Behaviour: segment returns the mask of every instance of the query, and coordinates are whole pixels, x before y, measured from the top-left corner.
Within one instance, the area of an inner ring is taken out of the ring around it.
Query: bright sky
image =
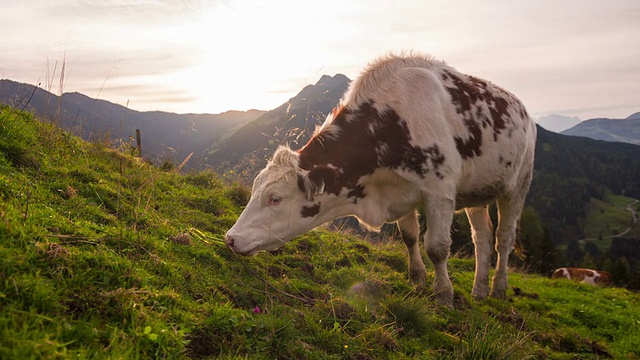
[[[634,0],[406,0],[402,1],[362,0],[128,1],[0,0],[0,78],[34,84],[58,94],[60,67],[65,60],[64,92],[75,91],[143,111],[158,110],[182,113],[218,113],[228,110],[273,109],[297,94],[305,85],[313,84],[324,74],[342,73],[353,79],[369,61],[390,51],[416,50],[446,61],[457,69],[492,81],[516,94],[523,100],[534,117],[554,113],[578,116],[582,119],[597,117],[625,117],[640,110],[640,1]]]

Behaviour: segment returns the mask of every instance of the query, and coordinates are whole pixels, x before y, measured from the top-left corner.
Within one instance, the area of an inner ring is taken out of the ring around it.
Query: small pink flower
[[[260,308],[256,306],[257,307],[253,308],[253,313],[261,313],[261,309]]]

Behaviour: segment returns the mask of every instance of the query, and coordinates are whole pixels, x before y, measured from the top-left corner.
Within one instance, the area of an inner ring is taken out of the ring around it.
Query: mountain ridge
[[[631,115],[624,119],[596,118],[583,121],[576,125],[568,129],[559,132],[564,135],[588,137],[594,139],[607,141],[622,142],[640,145],[640,112]]]
[[[635,112],[637,113],[634,113],[630,115],[626,118],[624,119],[629,120],[633,120],[640,119],[640,112]]]
[[[324,75],[314,84],[305,86],[298,94],[276,108],[245,124],[228,137],[212,145],[206,157],[200,160],[209,165],[217,164],[216,169],[221,172],[233,171],[246,181],[250,181],[264,165],[277,146],[286,144],[295,147],[300,147],[306,143],[317,126],[321,125],[330,111],[336,106],[349,86],[350,79],[341,73],[333,76]]]

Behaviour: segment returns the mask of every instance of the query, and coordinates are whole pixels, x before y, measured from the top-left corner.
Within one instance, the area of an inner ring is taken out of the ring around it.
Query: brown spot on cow
[[[393,109],[388,108],[381,112],[374,107],[372,102],[362,103],[357,109],[344,108],[334,113],[333,125],[340,130],[327,136],[323,133],[315,134],[307,145],[299,151],[301,168],[307,170],[320,166],[330,166],[338,170],[339,178],[324,190],[328,193],[338,195],[344,188],[348,189],[348,197],[353,197],[355,201],[366,196],[366,189],[357,183],[362,177],[373,173],[377,168],[384,167],[412,172],[423,178],[429,171],[438,169],[446,160],[444,156],[437,145],[426,147],[413,146],[410,142],[410,133],[405,121],[401,119]],[[437,177],[442,179],[446,175],[439,171]]]
[[[499,164],[500,164],[507,168],[512,166],[512,161],[508,160],[507,160],[501,155],[499,155]]]
[[[307,217],[312,217],[316,215],[320,212],[320,203],[316,203],[315,205],[311,206],[303,206],[301,212],[302,217],[306,218]]]
[[[454,139],[458,150],[463,159],[471,158],[482,155],[483,134],[482,129],[491,128],[493,132],[493,138],[496,142],[500,134],[507,126],[507,122],[511,122],[509,114],[509,100],[513,96],[504,90],[486,81],[469,75],[466,81],[452,72],[445,71],[442,79],[451,81],[453,85],[446,88],[455,106],[457,112],[461,117],[464,125],[468,131],[468,136],[466,140],[460,136],[455,136]]]
[[[468,130],[469,130],[470,136],[466,141],[461,137],[455,135],[454,139],[457,148],[460,154],[463,159],[472,158],[475,156],[481,156],[482,154],[481,145],[482,147],[482,132],[480,128],[477,123],[470,119],[465,119],[464,123]]]

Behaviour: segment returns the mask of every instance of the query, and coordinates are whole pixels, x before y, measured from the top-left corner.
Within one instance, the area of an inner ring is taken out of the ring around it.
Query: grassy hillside
[[[452,259],[450,269],[455,288],[457,309],[453,311],[433,305],[430,289],[414,288],[407,283],[405,246],[393,241],[374,245],[352,235],[317,230],[300,237],[280,250],[247,259],[236,257],[220,241],[248,198],[247,189],[227,184],[212,172],[181,176],[169,170],[162,171],[128,155],[127,144],[116,150],[82,141],[16,110],[5,107],[0,108],[0,359],[128,358],[326,359],[494,359],[549,358],[553,359],[640,358],[640,296],[620,288],[600,288],[517,273],[510,274],[509,300],[476,302],[469,297],[473,279],[473,259]]]
[[[585,234],[587,238],[605,242],[613,236],[622,233],[631,227],[631,229],[627,234],[632,237],[640,233],[640,223],[633,223],[633,218],[632,214],[627,208],[630,204],[636,205],[634,199],[622,196],[613,195],[609,192],[604,195],[603,200],[592,198],[584,229]],[[632,206],[634,210],[636,206]]]

